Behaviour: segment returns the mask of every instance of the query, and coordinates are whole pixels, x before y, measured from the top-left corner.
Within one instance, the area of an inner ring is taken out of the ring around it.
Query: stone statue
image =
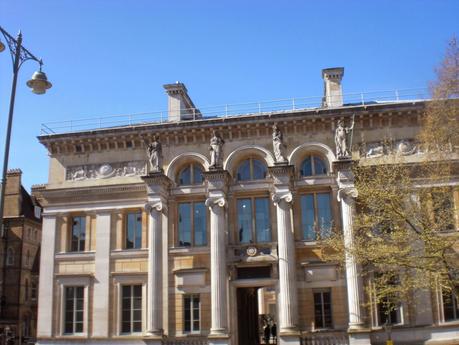
[[[354,120],[353,118],[351,127],[345,127],[343,119],[338,121],[338,125],[335,131],[335,135],[336,155],[338,159],[346,159],[351,157],[350,150],[350,144],[352,137],[352,132],[354,125]]]
[[[210,140],[210,144],[209,149],[211,158],[210,167],[210,168],[215,169],[222,168],[222,160],[223,158],[222,149],[224,142],[224,141],[220,136],[214,129],[212,132],[212,136]]]
[[[284,163],[288,160],[283,156],[283,150],[285,146],[283,143],[283,137],[282,133],[276,124],[273,127],[272,139],[273,141],[273,147],[276,163]]]
[[[150,172],[162,172],[162,146],[160,142],[158,141],[157,136],[153,136],[153,142],[148,145],[147,149],[147,153],[149,158],[150,168]]]

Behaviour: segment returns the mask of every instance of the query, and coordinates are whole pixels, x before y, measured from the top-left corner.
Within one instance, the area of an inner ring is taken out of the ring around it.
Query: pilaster
[[[147,333],[152,336],[158,338],[162,337],[164,333],[163,326],[163,302],[164,288],[163,265],[163,216],[167,216],[167,199],[171,182],[169,178],[161,172],[158,172],[142,177],[147,186],[147,201],[145,208],[148,213],[149,220],[148,239],[148,271],[147,302]]]
[[[209,338],[209,343],[223,345],[229,343],[228,326],[228,280],[226,262],[226,247],[227,229],[226,210],[227,202],[226,198],[227,186],[230,177],[227,171],[221,170],[212,170],[203,174],[206,180],[206,188],[207,196],[206,205],[210,211],[210,228],[211,276],[211,326]]]
[[[269,169],[269,173],[273,179],[272,200],[276,207],[277,219],[278,243],[279,271],[279,342],[282,344],[299,344],[298,311],[296,269],[295,246],[292,223],[292,205],[293,201],[292,186],[294,167],[286,164],[277,164]]]
[[[337,198],[341,205],[342,221],[342,227],[344,236],[345,254],[345,265],[349,320],[348,329],[350,345],[363,345],[370,344],[369,330],[365,328],[365,323],[363,317],[363,311],[361,306],[363,301],[363,286],[362,281],[359,275],[359,268],[352,251],[354,241],[353,236],[353,217],[355,209],[355,204],[354,199],[358,197],[358,192],[354,184],[354,176],[352,171],[353,161],[345,159],[334,162],[334,169],[337,173],[338,191]]]

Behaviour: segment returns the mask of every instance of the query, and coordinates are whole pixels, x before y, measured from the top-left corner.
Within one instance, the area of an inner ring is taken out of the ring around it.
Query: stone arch
[[[203,155],[199,153],[193,152],[187,152],[177,156],[173,159],[171,161],[167,167],[165,172],[166,176],[170,178],[175,183],[176,176],[179,171],[179,169],[187,163],[196,162],[200,163],[203,167],[205,171],[208,171],[210,164],[207,158]]]
[[[330,147],[322,143],[314,142],[307,142],[295,148],[291,153],[288,158],[289,164],[294,165],[296,169],[300,166],[304,158],[308,154],[315,153],[322,157],[327,165],[330,173],[334,172],[333,171],[333,167],[332,162],[336,160],[335,155]]]
[[[275,161],[273,154],[268,150],[260,146],[254,145],[245,145],[238,148],[229,154],[225,161],[224,160],[223,168],[233,174],[238,165],[244,158],[251,157],[258,158],[264,162],[268,167],[274,165]]]

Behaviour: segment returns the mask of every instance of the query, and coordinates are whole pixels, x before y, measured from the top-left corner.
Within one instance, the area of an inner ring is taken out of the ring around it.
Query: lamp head
[[[0,43],[0,53],[4,51],[5,50],[5,46],[3,42],[1,40]]]
[[[33,93],[38,94],[43,94],[47,91],[46,90],[52,87],[52,85],[47,79],[47,77],[45,73],[41,71],[41,67],[40,65],[40,70],[35,72],[34,73],[29,81],[27,81],[27,86],[31,88]]]

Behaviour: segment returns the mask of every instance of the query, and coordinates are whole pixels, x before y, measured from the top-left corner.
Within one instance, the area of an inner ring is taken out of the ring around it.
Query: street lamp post
[[[35,94],[44,94],[52,85],[47,79],[46,75],[42,70],[43,61],[32,54],[26,48],[22,46],[22,35],[20,31],[16,39],[12,37],[9,33],[0,26],[0,31],[3,35],[10,51],[13,64],[13,76],[10,100],[8,117],[3,166],[0,197],[0,234],[4,241],[4,250],[2,280],[1,311],[3,316],[3,305],[5,302],[5,285],[6,265],[7,243],[7,232],[3,222],[6,178],[8,167],[10,144],[14,107],[16,91],[16,87],[19,69],[26,60],[33,60],[39,63],[39,71],[35,72],[27,84]],[[0,39],[0,52],[5,51],[5,46]]]

